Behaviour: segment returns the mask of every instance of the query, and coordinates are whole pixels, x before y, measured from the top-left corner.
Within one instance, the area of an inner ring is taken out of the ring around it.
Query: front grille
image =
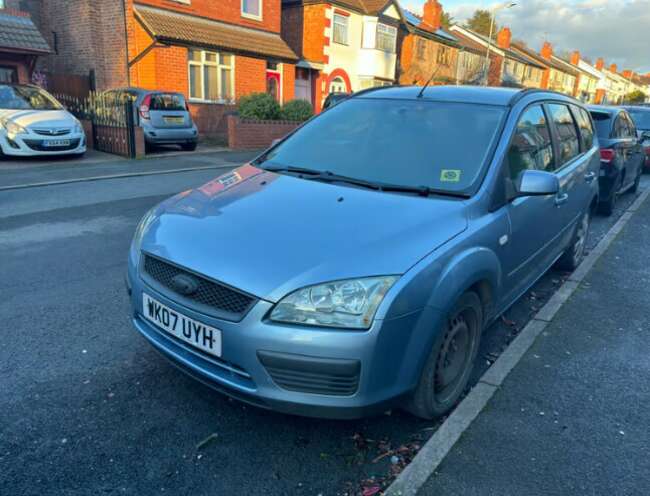
[[[258,357],[275,383],[280,387],[287,390],[308,393],[336,396],[349,396],[354,394],[358,389],[360,374],[360,362],[356,360],[328,359],[298,355],[263,351],[258,351]]]
[[[65,135],[70,134],[71,130],[69,129],[58,129],[54,130],[46,129],[32,129],[33,132],[40,135],[51,136],[61,136]]]
[[[43,146],[43,140],[31,140],[25,139],[23,140],[26,145],[32,149],[38,151],[45,151],[54,152],[67,151],[76,149],[79,145],[80,139],[76,139],[70,140],[70,144],[66,146],[49,147]]]
[[[208,279],[199,275],[149,255],[144,255],[144,272],[157,283],[181,297],[218,312],[218,316],[230,320],[240,320],[245,315],[255,302],[255,298],[225,285]],[[174,277],[181,274],[191,276],[198,284],[198,289],[192,294],[188,296],[181,295],[176,292],[172,281]]]

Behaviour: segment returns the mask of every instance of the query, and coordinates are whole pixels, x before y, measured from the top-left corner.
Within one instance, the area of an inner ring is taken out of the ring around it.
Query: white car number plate
[[[47,140],[43,141],[43,146],[46,147],[60,147],[69,146],[70,144],[70,140]]]
[[[143,314],[145,318],[175,337],[209,354],[219,357],[221,356],[222,349],[221,331],[190,318],[162,304],[145,293],[143,293]]]

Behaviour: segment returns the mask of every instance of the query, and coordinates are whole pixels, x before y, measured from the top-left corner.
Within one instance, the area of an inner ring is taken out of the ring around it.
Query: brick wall
[[[263,14],[260,21],[241,16],[241,0],[192,0],[190,5],[188,5],[171,0],[138,0],[138,3],[145,4],[218,20],[240,25],[280,33],[281,0],[262,0]]]
[[[190,103],[189,106],[192,117],[198,128],[201,136],[210,137],[226,144],[228,140],[228,129],[227,116],[236,113],[236,105],[222,105],[195,103]]]
[[[458,49],[441,44],[429,39],[412,34],[409,34],[403,39],[401,44],[399,74],[399,83],[408,85],[413,84],[422,85],[428,80],[435,70],[435,80],[439,81],[448,82],[455,81],[458,55]],[[449,64],[445,65],[438,64],[437,59],[439,50],[444,50],[448,50]],[[424,57],[420,60],[417,51],[418,40],[422,40],[425,44]]]
[[[318,4],[316,5],[295,6],[285,7],[282,12],[282,36],[287,43],[299,57],[313,62],[322,63],[326,62],[324,53],[325,39],[325,30],[327,21],[325,13],[328,6],[324,4]]]
[[[236,98],[239,99],[240,97],[251,93],[266,92],[266,60],[242,56],[236,56],[235,61],[235,88]]]
[[[288,64],[284,63],[286,64],[282,64],[282,91],[283,103],[293,100],[295,97],[295,66],[292,64]]]
[[[228,147],[234,149],[260,149],[267,148],[274,140],[282,138],[298,127],[300,123],[281,121],[255,121],[243,120],[236,116],[232,115],[228,117]]]

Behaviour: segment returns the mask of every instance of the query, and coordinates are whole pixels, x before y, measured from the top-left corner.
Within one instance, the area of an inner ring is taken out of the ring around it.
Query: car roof
[[[422,97],[423,99],[444,102],[455,102],[502,106],[512,105],[522,97],[531,94],[539,95],[539,99],[562,99],[573,102],[573,99],[562,94],[546,90],[494,87],[472,86],[430,86],[425,88]],[[370,98],[416,100],[423,89],[421,86],[393,86],[391,87],[383,87],[364,90],[352,95],[351,98]],[[575,101],[578,105],[580,102]]]
[[[628,105],[624,105],[623,108],[629,111],[633,111],[650,112],[650,107],[646,106]]]
[[[597,112],[613,116],[619,113],[625,109],[621,107],[601,105],[588,105],[587,108],[590,112]]]

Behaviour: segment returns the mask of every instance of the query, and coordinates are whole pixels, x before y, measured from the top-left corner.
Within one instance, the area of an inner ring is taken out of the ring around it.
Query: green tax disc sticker
[[[461,170],[455,169],[441,169],[440,180],[442,182],[459,182],[461,178]]]

